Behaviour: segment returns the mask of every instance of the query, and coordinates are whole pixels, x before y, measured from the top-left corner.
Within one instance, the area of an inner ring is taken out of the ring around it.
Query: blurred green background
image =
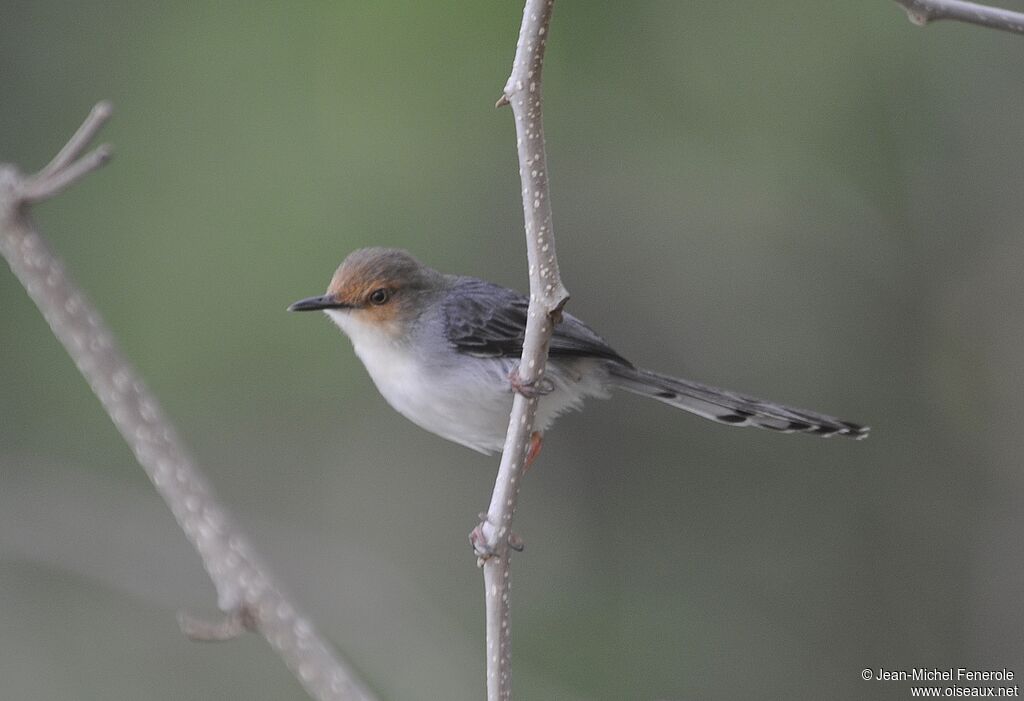
[[[727,428],[624,394],[561,420],[524,487],[517,527],[528,548],[514,563],[515,686],[520,699],[908,698],[908,684],[861,681],[862,667],[1008,667],[1024,675],[1024,476],[1021,469],[1024,360],[1024,83],[1022,38],[950,22],[916,29],[893,2],[594,3],[559,0],[545,74],[547,133],[556,231],[571,308],[639,364],[871,424],[872,438],[859,443]],[[285,314],[287,303],[323,291],[336,265],[351,249],[369,244],[403,246],[436,268],[527,286],[512,115],[492,108],[510,67],[522,4],[489,2],[188,3],[0,2],[0,159],[34,170],[50,158],[97,100],[111,98],[117,114],[103,136],[117,148],[112,164],[36,212],[40,225],[107,319],[258,548],[322,629],[384,699],[478,699],[483,697],[482,582],[465,539],[488,500],[497,462],[423,432],[385,405],[345,340],[324,318]],[[187,643],[176,630],[175,611],[212,612],[214,591],[165,507],[18,283],[0,269],[0,697],[7,699],[303,699],[298,685],[257,636],[214,647]]]

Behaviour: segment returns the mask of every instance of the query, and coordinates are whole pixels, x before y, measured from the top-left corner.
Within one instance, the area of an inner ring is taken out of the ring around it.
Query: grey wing
[[[448,340],[460,352],[479,357],[521,357],[529,299],[521,293],[475,278],[462,277],[457,279],[444,304],[444,313]],[[550,347],[550,355],[556,357],[591,357],[608,359],[627,366],[632,366],[602,338],[574,316],[564,312],[562,321],[555,328]]]

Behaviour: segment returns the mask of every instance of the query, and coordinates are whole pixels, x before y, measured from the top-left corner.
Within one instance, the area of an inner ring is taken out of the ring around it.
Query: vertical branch
[[[542,70],[553,0],[526,0],[513,67],[497,106],[510,105],[515,119],[530,280],[530,300],[523,350],[518,370],[518,385],[527,389],[537,387],[544,374],[553,329],[569,294],[561,282],[553,234],[542,116]],[[503,452],[489,508],[480,529],[482,540],[474,543],[484,571],[486,615],[488,701],[507,701],[511,700],[510,601],[510,551],[509,538],[538,401],[537,393],[526,391],[515,395]]]
[[[914,23],[922,26],[936,20],[953,20],[1024,35],[1024,13],[1016,12],[960,0],[894,0],[904,8],[910,20]]]
[[[76,364],[199,555],[217,591],[219,607],[228,615],[224,622],[213,625],[182,618],[182,630],[191,637],[208,640],[230,638],[250,629],[262,634],[313,698],[323,701],[372,701],[373,696],[328,646],[302,612],[288,600],[260,560],[248,540],[216,498],[151,391],[121,351],[100,314],[66,272],[63,262],[56,256],[28,216],[31,205],[48,199],[104,163],[110,155],[107,145],[82,155],[111,112],[109,105],[101,102],[55,159],[35,176],[24,177],[12,166],[0,164],[0,252],[41,311],[52,330]]]

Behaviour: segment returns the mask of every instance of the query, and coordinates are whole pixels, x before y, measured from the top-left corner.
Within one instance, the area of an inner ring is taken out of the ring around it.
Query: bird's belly
[[[444,438],[486,454],[502,450],[514,397],[508,375],[517,363],[511,359],[480,358],[464,355],[457,356],[454,363],[424,361],[421,355],[393,347],[357,344],[355,349],[381,394],[394,409],[420,427]],[[580,373],[581,367],[572,367],[557,362],[549,364],[547,375],[555,389],[540,400],[535,421],[535,429],[545,431],[559,414],[580,407],[584,396],[605,396],[604,388],[595,382],[592,371]]]
[[[417,425],[440,436],[484,453],[489,453],[502,447],[512,400],[507,378],[502,382],[499,363],[492,362],[480,368],[475,358],[454,368],[424,363],[418,355],[399,351],[387,351],[379,347],[371,349],[357,346],[356,351],[381,394],[390,406]]]

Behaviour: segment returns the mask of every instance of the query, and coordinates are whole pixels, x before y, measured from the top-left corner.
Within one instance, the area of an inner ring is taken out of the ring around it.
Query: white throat
[[[378,324],[369,322],[350,312],[341,310],[327,309],[326,313],[331,319],[350,339],[359,357],[370,370],[373,355],[395,353],[401,347],[390,334]]]
[[[325,310],[332,320],[349,338],[357,355],[362,362],[381,393],[397,410],[402,411],[401,395],[409,391],[416,391],[425,374],[420,366],[420,358],[418,354],[410,352],[407,344],[398,341],[380,326],[362,319],[354,314],[339,310]]]

